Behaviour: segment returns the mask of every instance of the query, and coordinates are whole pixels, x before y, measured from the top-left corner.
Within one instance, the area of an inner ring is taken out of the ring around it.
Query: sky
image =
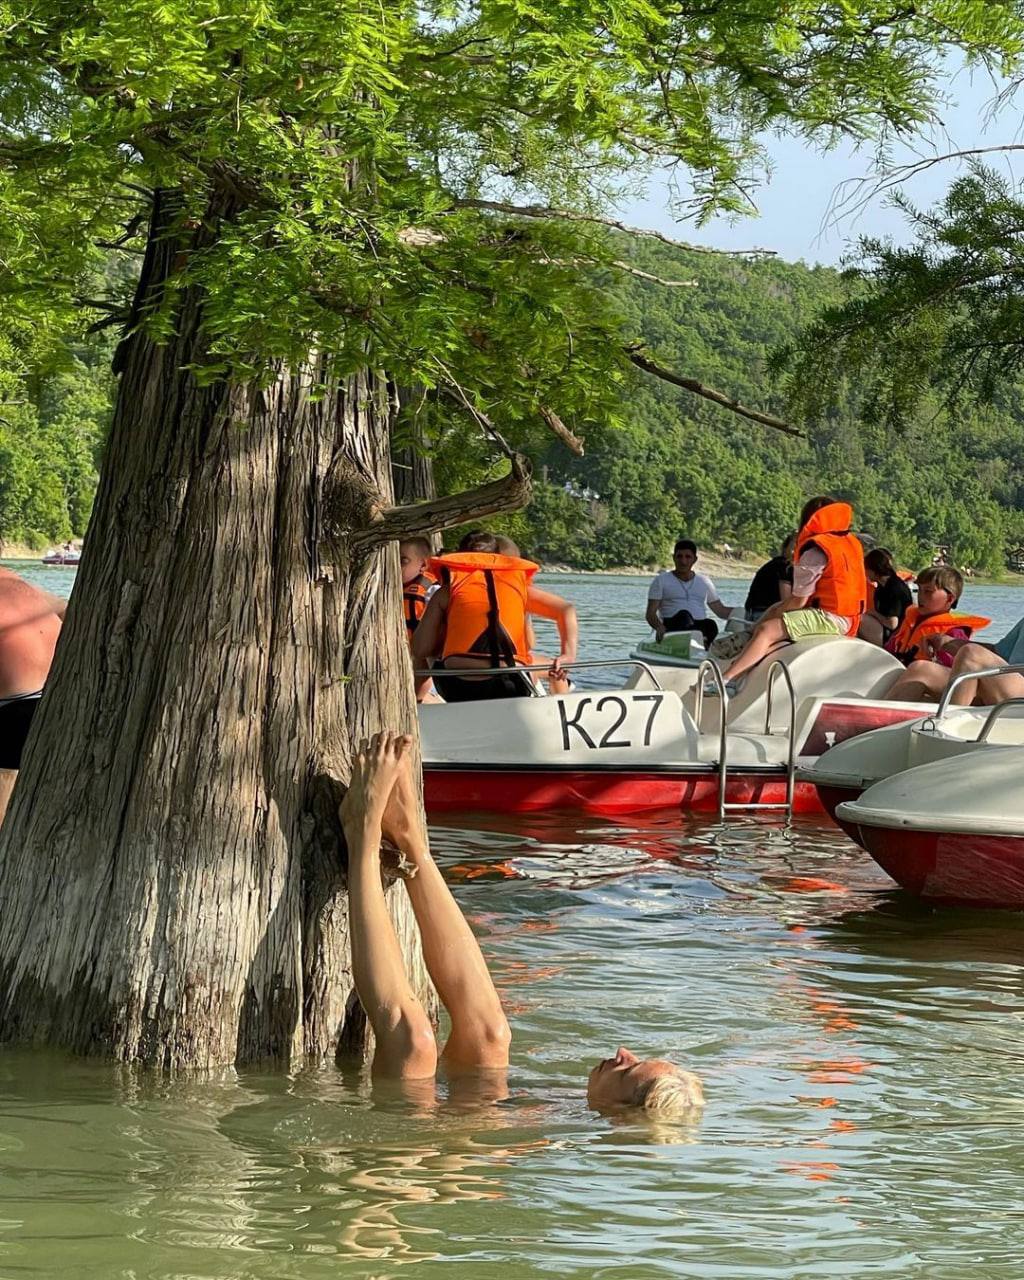
[[[759,214],[733,222],[719,218],[702,227],[674,221],[670,209],[670,190],[664,177],[653,180],[645,198],[626,201],[620,206],[620,219],[629,225],[657,230],[686,242],[726,249],[768,248],[787,260],[836,264],[861,235],[887,236],[904,243],[911,239],[902,216],[887,205],[883,195],[872,196],[862,208],[835,209],[845,195],[855,194],[848,180],[868,177],[876,172],[871,148],[855,151],[849,144],[824,154],[798,139],[769,139],[772,174],[754,194]],[[988,111],[1000,86],[984,71],[971,72],[950,66],[942,89],[950,100],[940,109],[942,127],[894,152],[894,161],[906,163],[957,149],[1024,141],[1024,124],[1019,97],[1001,111],[998,119],[988,120]],[[903,188],[915,204],[926,208],[939,201],[962,166],[945,161],[910,179]],[[986,162],[1016,178],[1024,177],[1024,154],[991,155]],[[869,194],[869,188],[859,187],[859,195]]]

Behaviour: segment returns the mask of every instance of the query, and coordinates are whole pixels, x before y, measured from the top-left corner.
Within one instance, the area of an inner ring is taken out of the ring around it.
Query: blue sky
[[[670,193],[665,180],[653,180],[645,199],[623,201],[619,216],[630,225],[652,228],[689,242],[730,249],[758,247],[775,250],[784,259],[835,264],[859,235],[887,235],[906,242],[905,223],[897,211],[887,207],[883,196],[874,197],[859,211],[850,210],[831,220],[829,214],[847,181],[875,173],[872,149],[855,150],[847,145],[824,154],[801,141],[771,138],[768,145],[773,173],[754,195],[760,215],[736,221],[716,220],[702,228],[675,222],[669,209]],[[1017,99],[991,121],[986,118],[998,87],[986,73],[951,69],[943,88],[949,100],[940,110],[942,127],[893,153],[895,161],[904,163],[961,148],[1024,141],[1020,103]],[[946,161],[909,180],[904,189],[913,201],[925,208],[939,200],[960,168]],[[988,158],[989,164],[1017,177],[1024,175],[1024,152]]]

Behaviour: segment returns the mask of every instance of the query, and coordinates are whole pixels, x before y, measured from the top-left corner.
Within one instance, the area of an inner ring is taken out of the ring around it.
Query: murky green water
[[[638,826],[579,819],[468,819],[433,830],[436,850],[490,960],[514,1025],[512,1097],[495,1107],[446,1099],[417,1108],[373,1096],[366,1082],[331,1070],[296,1075],[230,1074],[218,1082],[168,1084],[92,1064],[21,1052],[0,1054],[0,1275],[223,1280],[432,1277],[755,1280],[874,1276],[1017,1279],[1024,1254],[1024,1003],[1020,916],[926,911],[894,893],[871,861],[831,827],[803,820],[787,835],[765,822],[734,820],[725,834],[673,815]],[[709,1105],[694,1128],[614,1123],[589,1113],[582,1097],[586,1069],[621,1044],[688,1063],[704,1077]],[[642,617],[644,586],[632,579],[553,579],[579,600],[592,656],[623,651]],[[1022,592],[977,590],[969,602],[1007,627],[1024,604]]]

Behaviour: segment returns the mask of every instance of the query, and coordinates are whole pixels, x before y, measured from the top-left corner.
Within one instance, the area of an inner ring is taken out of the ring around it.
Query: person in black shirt
[[[875,588],[873,607],[862,618],[858,632],[860,638],[877,645],[883,645],[898,628],[902,621],[907,609],[913,602],[912,593],[906,582],[899,577],[891,553],[883,548],[875,548],[865,555],[865,570],[868,580]]]
[[[753,577],[745,603],[746,620],[755,623],[769,607],[788,598],[792,592],[793,569],[793,557],[796,535],[791,534],[784,540],[779,554],[760,567]]]

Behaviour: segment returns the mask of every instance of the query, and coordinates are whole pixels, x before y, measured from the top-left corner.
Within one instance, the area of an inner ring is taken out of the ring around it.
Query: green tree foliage
[[[745,209],[768,131],[782,129],[827,143],[843,134],[880,140],[931,118],[938,50],[949,46],[1004,66],[1022,53],[1020,6],[931,0],[895,12],[880,0],[806,1],[784,5],[731,0],[692,9],[634,0],[539,7],[524,0],[367,5],[349,0],[326,9],[307,0],[124,0],[118,5],[7,0],[0,8],[0,286],[12,318],[59,335],[73,330],[101,244],[131,245],[153,188],[176,191],[182,250],[175,277],[144,316],[125,311],[125,323],[165,335],[175,324],[177,296],[190,285],[203,290],[204,378],[271,378],[278,363],[301,364],[315,351],[327,379],[365,368],[383,369],[404,385],[464,388],[475,404],[495,409],[514,438],[531,438],[541,407],[553,406],[576,430],[607,422],[628,372],[621,322],[584,266],[611,262],[619,247],[593,217],[611,192],[652,166],[673,163],[687,180],[689,214]]]
[[[965,395],[955,413],[945,409],[934,391],[923,396],[898,429],[869,412],[869,402],[845,349],[833,350],[819,316],[846,317],[862,308],[861,285],[832,270],[770,260],[745,261],[639,244],[632,261],[662,278],[696,280],[696,288],[670,289],[619,276],[604,281],[619,307],[661,360],[795,421],[808,433],[802,441],[738,420],[671,387],[639,376],[630,382],[620,426],[590,431],[583,460],[553,442],[544,453],[547,479],[513,529],[522,546],[540,558],[590,568],[663,563],[677,535],[772,554],[793,524],[806,496],[829,491],[854,503],[859,528],[873,534],[911,567],[930,563],[937,547],[947,547],[956,563],[996,573],[1004,568],[1006,547],[1020,544],[1024,498],[1024,417],[1010,388],[989,404]],[[772,381],[776,352],[801,350],[807,332],[819,335],[818,359],[804,366],[804,391]],[[601,496],[596,502],[581,496],[587,488]],[[870,339],[857,335],[869,353]]]
[[[98,461],[111,410],[113,379],[109,369],[111,344],[100,339],[73,345],[67,337],[12,324],[0,330],[0,543],[13,541],[38,546],[67,539],[85,532],[96,486]]]

